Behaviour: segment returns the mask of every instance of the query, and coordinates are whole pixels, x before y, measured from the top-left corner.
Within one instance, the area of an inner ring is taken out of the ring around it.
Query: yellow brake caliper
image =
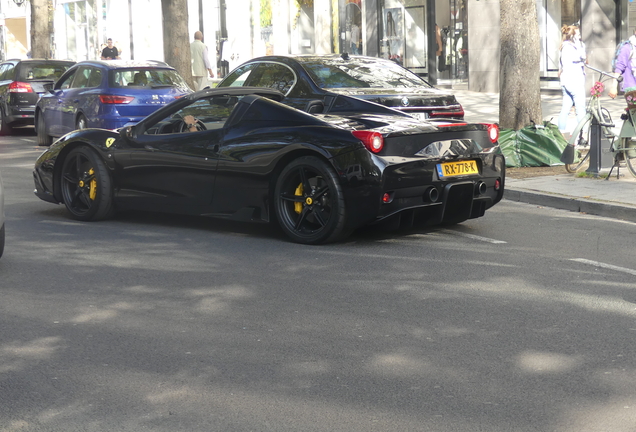
[[[297,203],[294,203],[295,211],[296,213],[300,214],[302,211],[303,207],[303,203],[299,202],[295,202]],[[303,195],[304,189],[302,184],[303,183],[299,184],[295,191],[295,195],[297,196],[301,196]]]
[[[94,177],[90,182],[89,196],[91,200],[95,200],[96,196],[97,186],[97,181]],[[89,171],[89,175],[93,176],[94,174],[94,170],[92,167]]]

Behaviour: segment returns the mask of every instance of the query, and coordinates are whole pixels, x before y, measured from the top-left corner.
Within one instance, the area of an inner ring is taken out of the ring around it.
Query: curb
[[[512,201],[520,202],[576,212],[589,214],[628,221],[632,222],[636,222],[636,207],[623,205],[615,203],[590,200],[557,194],[541,193],[521,189],[507,188],[504,192],[504,199]]]

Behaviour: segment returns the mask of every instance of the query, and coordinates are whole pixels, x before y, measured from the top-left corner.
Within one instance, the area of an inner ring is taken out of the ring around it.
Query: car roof
[[[67,64],[72,65],[76,63],[75,61],[69,60],[50,59],[40,58],[34,58],[32,59],[8,59],[2,62],[3,63],[7,63],[11,62],[18,63],[35,63],[48,62],[58,64]]]
[[[251,59],[249,62],[256,61],[272,61],[288,59],[295,60],[300,62],[307,61],[334,60],[339,59],[345,61],[365,60],[365,62],[372,61],[385,63],[394,61],[376,57],[356,55],[351,55],[347,53],[342,54],[326,54],[322,55],[312,54],[285,54],[264,56]]]
[[[175,69],[164,62],[152,60],[137,61],[129,60],[83,60],[75,64],[78,65],[90,65],[108,69],[118,69],[139,68],[143,67],[154,68]]]

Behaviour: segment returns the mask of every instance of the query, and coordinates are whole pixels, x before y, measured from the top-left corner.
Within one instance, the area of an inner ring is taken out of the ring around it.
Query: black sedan
[[[34,118],[35,106],[38,100],[47,90],[47,86],[52,86],[63,73],[75,63],[71,61],[40,59],[31,59],[21,60],[16,59],[3,62],[0,66],[0,135],[10,134],[13,128],[19,126],[34,126]]]
[[[329,100],[338,95],[346,95],[378,103],[407,113],[421,120],[429,118],[445,118],[464,119],[464,111],[461,105],[452,94],[434,87],[417,75],[392,61],[373,57],[344,55],[303,55],[269,56],[252,59],[236,68],[219,83],[218,87],[248,86],[274,88],[285,94],[285,103],[302,110],[306,110],[307,104],[315,100],[321,100],[327,104]]]
[[[386,220],[403,227],[419,222],[432,224],[457,223],[484,215],[485,211],[500,201],[504,193],[505,161],[497,143],[498,131],[496,125],[468,124],[454,120],[421,122],[390,108],[346,96],[336,96],[329,105],[314,101],[325,114],[310,114],[280,103],[285,96],[273,89],[242,88],[204,89],[172,102],[136,124],[119,130],[87,129],[71,132],[58,140],[38,158],[34,169],[35,194],[45,201],[64,204],[72,217],[79,220],[97,220],[110,217],[116,210],[134,209],[198,215],[254,222],[276,221],[293,241],[310,244],[338,241],[358,227]]]

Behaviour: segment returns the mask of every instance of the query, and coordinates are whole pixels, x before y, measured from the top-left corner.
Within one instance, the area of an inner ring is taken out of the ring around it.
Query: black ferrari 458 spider
[[[118,130],[86,129],[69,133],[58,140],[38,158],[34,169],[35,194],[44,201],[64,204],[73,218],[88,221],[108,218],[116,211],[132,209],[188,214],[257,222],[276,221],[293,242],[316,244],[341,240],[358,227],[383,221],[400,228],[417,223],[439,224],[457,223],[484,215],[485,211],[501,200],[504,192],[505,162],[498,145],[497,125],[471,124],[456,120],[418,121],[408,115],[374,103],[342,95],[326,100],[317,100],[321,114],[310,114],[280,103],[284,96],[276,90],[241,87],[202,90],[183,97],[158,110],[135,125]]]

